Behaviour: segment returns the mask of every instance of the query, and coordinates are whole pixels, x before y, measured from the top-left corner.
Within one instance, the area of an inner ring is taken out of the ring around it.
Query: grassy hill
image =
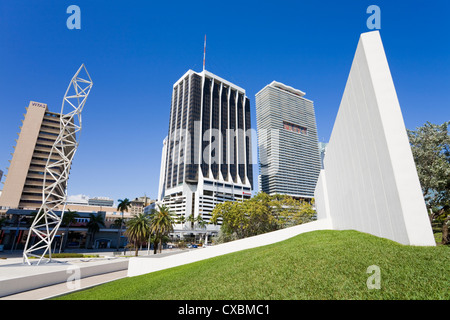
[[[200,300],[205,299],[297,299],[450,299],[450,248],[445,246],[425,247],[404,246],[389,240],[354,231],[338,231],[326,230],[306,233],[276,244],[234,253],[190,264],[135,277],[122,279],[89,289],[57,298],[60,299],[147,299],[151,300],[178,299]],[[381,289],[368,289],[366,282],[370,274],[365,273],[370,265],[377,265],[381,272]]]

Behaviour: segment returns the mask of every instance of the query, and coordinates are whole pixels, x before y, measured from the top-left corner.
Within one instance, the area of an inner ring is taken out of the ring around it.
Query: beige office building
[[[39,209],[42,203],[42,192],[45,167],[52,147],[60,131],[60,114],[49,112],[46,104],[31,101],[26,112],[16,144],[12,159],[5,179],[3,191],[0,197],[0,209],[4,212],[8,209],[30,209],[34,210]],[[59,156],[53,153],[51,161],[57,161]],[[47,176],[47,183],[51,184],[51,178]]]

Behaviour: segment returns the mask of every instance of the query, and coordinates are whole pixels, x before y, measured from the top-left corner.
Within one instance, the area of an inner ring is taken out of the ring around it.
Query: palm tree
[[[163,236],[167,235],[171,232],[173,232],[173,226],[175,222],[174,218],[169,209],[169,208],[163,205],[161,206],[158,205],[158,209],[153,212],[151,219],[151,233],[155,234],[155,238],[154,254],[156,254],[157,248],[156,242],[159,240],[160,248],[161,253],[162,246]]]
[[[119,229],[121,225],[121,224],[125,222],[123,218],[118,218],[116,219],[115,219],[112,226],[111,227],[111,228],[115,228]]]
[[[191,213],[193,214],[189,215],[187,219],[186,218],[187,222],[190,222],[192,231],[194,229],[194,225],[195,221],[194,213]]]
[[[138,252],[139,248],[144,242],[148,240],[150,233],[150,217],[146,214],[140,213],[131,219],[126,223],[127,228],[125,232],[127,236],[130,241],[134,242],[135,248],[135,256],[138,256]]]
[[[200,229],[204,229],[206,227],[207,223],[202,217],[200,214],[195,218],[195,223],[196,221],[197,225]]]
[[[120,226],[118,234],[117,247],[117,251],[119,251],[120,241],[120,237],[122,233],[123,218],[123,214],[125,211],[128,212],[128,210],[131,206],[131,203],[129,199],[127,198],[126,198],[122,200],[120,199],[118,200],[119,204],[117,208],[121,213],[121,217]]]
[[[91,246],[93,249],[93,246],[95,235],[100,229],[101,226],[105,227],[104,219],[102,214],[100,213],[99,213],[95,215],[91,213],[89,216],[90,218],[88,223],[87,224],[88,231],[91,235],[91,240],[92,244]]]
[[[181,216],[177,217],[176,222],[182,225],[182,230],[184,225],[184,224],[186,221],[186,217],[183,215],[179,215]]]
[[[72,211],[69,209],[64,215],[62,221],[62,223],[66,225],[66,229],[65,236],[63,242],[62,250],[63,252],[67,244],[67,240],[69,235],[69,229],[72,223],[75,222],[77,217],[79,217],[78,213],[76,211]]]
[[[202,217],[200,214],[195,218],[195,221],[197,225],[199,228],[200,229],[206,229],[207,223]],[[200,238],[202,237],[201,235]]]

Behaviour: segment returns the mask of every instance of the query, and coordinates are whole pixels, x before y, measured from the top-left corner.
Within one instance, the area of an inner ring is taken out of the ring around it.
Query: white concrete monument
[[[361,35],[328,146],[324,163],[315,192],[318,219],[329,219],[332,229],[352,229],[396,241],[402,244],[413,245],[434,246],[435,243],[402,115],[400,107],[379,32],[373,31]]]

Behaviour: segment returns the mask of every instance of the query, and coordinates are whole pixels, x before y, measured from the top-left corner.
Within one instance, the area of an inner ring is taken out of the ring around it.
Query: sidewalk
[[[126,250],[126,251],[122,248],[118,251],[114,248],[109,248],[107,249],[66,249],[63,253],[79,253],[87,255],[92,255],[107,256],[111,257],[120,255],[123,256],[125,252],[125,256],[135,256],[135,251]],[[22,258],[23,254],[23,250],[15,250],[11,252],[11,250],[0,251],[0,259],[5,258],[9,259],[12,258]],[[147,255],[147,250],[140,250],[138,255]],[[150,250],[150,255],[153,255],[153,250]],[[162,252],[169,250],[178,250],[176,249],[167,249]],[[56,254],[60,253],[57,250]]]
[[[123,271],[118,271],[80,279],[80,287],[76,289],[69,289],[66,282],[54,285],[44,287],[19,293],[6,296],[0,298],[0,300],[43,300],[47,299],[72,292],[77,290],[81,290],[98,285],[123,278],[127,276],[127,270],[121,270]]]
[[[91,250],[81,250],[66,250],[66,253],[73,252],[91,255],[99,254],[99,258],[57,258],[47,264],[44,260],[38,265],[31,266],[23,264],[22,251],[14,251],[0,252],[0,300],[41,300],[83,289],[126,277],[128,270],[129,257],[134,257],[135,251],[127,251],[124,258],[122,249],[119,253],[115,249]],[[139,251],[139,256],[153,259],[188,251],[180,249],[167,249],[155,255],[151,249],[150,253],[146,250]],[[77,275],[77,281],[73,281]]]

